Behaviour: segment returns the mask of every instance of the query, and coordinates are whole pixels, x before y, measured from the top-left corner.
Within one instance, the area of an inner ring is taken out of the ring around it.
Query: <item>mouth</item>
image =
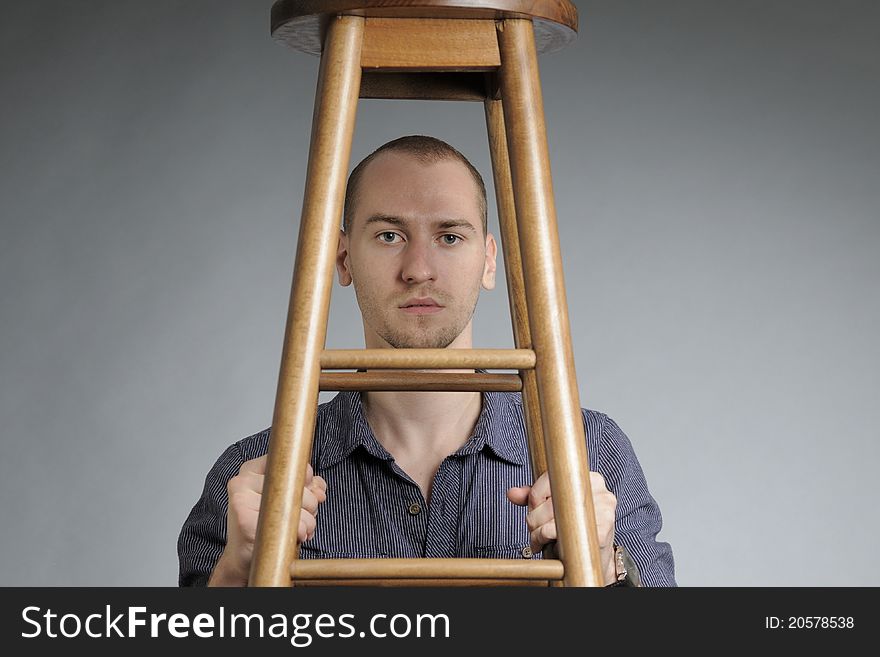
[[[399,306],[402,311],[408,314],[414,314],[418,315],[433,314],[439,312],[444,308],[432,298],[428,297],[424,298],[413,298],[409,299]]]

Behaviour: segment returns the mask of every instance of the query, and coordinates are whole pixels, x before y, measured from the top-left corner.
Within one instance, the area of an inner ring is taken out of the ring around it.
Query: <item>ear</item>
[[[486,238],[486,252],[484,268],[482,279],[482,287],[487,290],[491,290],[495,288],[495,282],[497,249],[497,245],[493,235],[489,233]]]
[[[349,257],[349,238],[344,231],[340,230],[336,259],[336,266],[338,275],[338,279],[341,286],[347,286],[351,284],[352,280]]]

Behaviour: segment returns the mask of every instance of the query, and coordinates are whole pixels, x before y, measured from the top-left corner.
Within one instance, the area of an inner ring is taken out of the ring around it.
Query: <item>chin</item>
[[[441,349],[449,347],[459,335],[457,334],[451,336],[442,334],[438,335],[404,335],[397,333],[382,336],[385,341],[394,348],[401,349]]]
[[[388,341],[393,348],[400,349],[443,349],[448,347],[451,343],[451,341],[429,341],[408,340],[400,342],[392,342]]]

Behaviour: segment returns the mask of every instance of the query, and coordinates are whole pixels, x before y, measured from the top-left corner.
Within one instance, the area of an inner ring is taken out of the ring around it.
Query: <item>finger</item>
[[[595,511],[598,519],[600,514],[611,517],[613,519],[616,511],[617,501],[616,497],[612,493],[605,491],[607,492],[593,493],[593,502]]]
[[[238,514],[243,514],[247,512],[259,512],[261,501],[261,495],[255,491],[245,488],[233,491],[229,498],[229,509]]]
[[[604,477],[600,472],[590,471],[590,484],[592,490],[608,490],[606,482]]]
[[[263,456],[250,460],[244,462],[240,468],[239,473],[248,472],[252,472],[258,474],[265,474],[268,455],[263,455]]]
[[[531,489],[528,502],[531,509],[538,506],[551,496],[549,474],[545,472],[535,482]]]
[[[545,524],[530,532],[530,547],[534,553],[542,551],[547,544],[557,539],[556,526],[555,522],[551,522]]]
[[[245,470],[238,475],[229,480],[228,487],[229,490],[245,489],[252,490],[258,493],[262,493],[266,476],[249,470]]]
[[[610,493],[606,493],[598,497],[594,497],[594,507],[598,537],[600,542],[600,547],[604,548],[608,547],[612,544],[615,530],[616,510],[616,498]]]
[[[507,497],[511,502],[520,506],[524,506],[528,503],[529,492],[531,488],[530,486],[524,486],[520,487],[515,487],[509,488],[506,492]]]
[[[303,542],[312,536],[316,527],[316,518],[311,514],[304,511],[300,514],[300,518],[297,537],[299,542]]]
[[[239,542],[239,536],[246,543],[253,543],[255,536],[258,519],[260,496],[252,491],[241,491],[231,498],[228,510],[229,519],[228,526],[228,541],[233,542]]]
[[[529,510],[526,517],[527,524],[530,531],[540,527],[546,523],[554,521],[555,517],[552,501],[552,499],[547,499],[537,507]]]
[[[326,497],[326,482],[319,476],[315,476],[311,483],[307,488],[315,495],[319,503],[325,501]]]
[[[307,464],[305,480],[305,485],[307,486],[311,484],[313,477],[313,469],[310,463]]]
[[[303,492],[302,503],[301,505],[303,510],[313,514],[317,512],[319,502],[313,491],[306,487]]]

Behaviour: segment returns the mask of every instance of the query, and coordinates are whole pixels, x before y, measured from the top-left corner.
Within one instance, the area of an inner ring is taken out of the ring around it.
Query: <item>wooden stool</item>
[[[602,586],[582,417],[574,367],[536,53],[559,49],[576,36],[577,10],[569,0],[408,0],[278,0],[272,7],[272,36],[299,50],[321,55],[304,200],[268,457],[268,462],[250,579],[251,586],[286,586],[309,583],[460,584],[537,583],[570,586]],[[393,349],[324,351],[335,258],[358,98],[480,100],[485,106],[516,350]],[[312,443],[319,390],[402,390],[522,390],[534,476],[549,470],[558,532],[557,557],[538,560],[472,559],[395,559],[299,560],[296,539],[306,469]],[[424,372],[373,372],[385,368],[444,370],[456,368],[518,370],[519,374]],[[324,374],[322,370],[359,368],[371,371]]]

